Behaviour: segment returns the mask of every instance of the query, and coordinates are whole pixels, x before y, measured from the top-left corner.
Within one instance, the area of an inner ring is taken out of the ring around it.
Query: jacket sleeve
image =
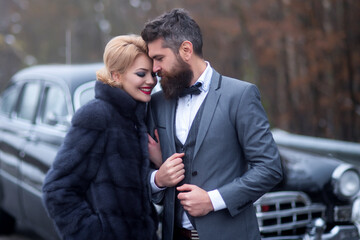
[[[162,204],[163,196],[164,198],[164,192],[166,191],[159,191],[155,193],[153,193],[151,185],[151,174],[156,170],[153,164],[151,164],[151,168],[149,169],[148,176],[148,187],[150,195],[150,199],[153,200],[151,201],[157,204]],[[149,135],[155,139],[155,137],[154,132],[156,128],[156,124],[153,111],[152,112],[151,102],[152,104],[151,100],[148,105],[147,114],[147,127]],[[154,99],[154,97],[151,98]]]
[[[247,171],[242,176],[235,179],[230,183],[223,186],[218,189],[226,204],[229,211],[233,217],[249,206],[265,193],[271,190],[275,185],[281,181],[282,177],[282,167],[277,147],[271,134],[266,114],[261,104],[259,91],[255,85],[250,84],[246,88],[238,104],[235,109],[235,124],[239,143],[249,167]]]
[[[74,124],[70,129],[56,157],[54,162],[45,179],[43,187],[43,202],[47,210],[49,215],[54,221],[58,230],[64,239],[99,239],[102,232],[102,228],[100,219],[85,199],[91,181],[95,176],[99,168],[103,153],[106,138],[103,130],[86,127]]]

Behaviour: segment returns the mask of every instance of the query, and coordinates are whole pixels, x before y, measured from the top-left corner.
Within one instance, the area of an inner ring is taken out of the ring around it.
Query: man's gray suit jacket
[[[228,240],[241,239],[245,240],[260,239],[259,231],[253,203],[265,193],[272,189],[282,178],[282,168],[277,147],[270,131],[267,117],[261,104],[259,91],[255,85],[242,81],[223,76],[213,70],[210,88],[206,99],[203,113],[199,127],[191,170],[193,174],[189,183],[196,185],[207,191],[218,189],[228,208],[211,213],[205,216],[195,218],[196,227],[201,240]],[[163,159],[163,162],[175,152],[175,122],[176,100],[166,100],[162,91],[153,94],[148,111],[148,122],[149,132],[153,134],[154,128],[158,129]],[[172,240],[174,224],[175,187],[173,187],[152,195],[153,202],[164,204],[163,227],[163,240]]]

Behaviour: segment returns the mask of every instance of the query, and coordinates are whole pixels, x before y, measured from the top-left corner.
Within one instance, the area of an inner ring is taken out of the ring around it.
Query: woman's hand
[[[156,128],[154,132],[155,134],[156,142],[148,133],[148,143],[149,157],[151,161],[152,162],[153,162],[156,167],[159,168],[162,164],[162,155],[160,146],[160,142],[158,132]]]

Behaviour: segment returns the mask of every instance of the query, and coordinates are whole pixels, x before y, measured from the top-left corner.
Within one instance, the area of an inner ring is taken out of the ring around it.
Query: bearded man
[[[151,155],[152,160],[159,163],[159,169],[152,172],[149,180],[151,187],[153,201],[164,205],[162,240],[180,239],[223,240],[236,239],[251,240],[260,238],[256,215],[253,204],[257,199],[270,190],[282,179],[282,168],[277,147],[273,139],[265,112],[261,104],[259,91],[255,85],[221,75],[203,59],[202,48],[202,35],[199,27],[184,9],[175,9],[147,23],[141,34],[148,47],[148,54],[153,60],[153,70],[161,79],[162,91],[154,94],[148,108],[148,125],[150,134],[159,140],[160,146],[153,139],[149,138],[149,150],[156,153],[156,148],[161,148],[161,153]]]

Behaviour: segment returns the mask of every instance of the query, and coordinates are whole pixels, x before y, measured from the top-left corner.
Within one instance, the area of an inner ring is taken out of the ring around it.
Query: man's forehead
[[[153,41],[149,43],[148,42],[148,46],[149,56],[152,57],[159,55],[163,55],[167,53],[169,51],[171,51],[171,49],[167,47],[165,47],[163,43],[163,39],[159,38],[159,39]]]
[[[150,49],[157,50],[155,49],[160,49],[164,46],[162,46],[162,40],[160,39],[156,39],[158,40],[155,40],[151,42],[148,43],[148,45],[149,51]]]

